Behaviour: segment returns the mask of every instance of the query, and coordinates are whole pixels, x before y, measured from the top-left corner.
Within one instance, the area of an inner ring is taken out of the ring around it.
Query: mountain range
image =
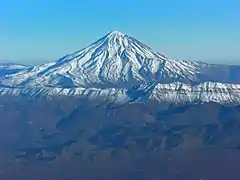
[[[117,31],[112,31],[95,42],[84,48],[71,54],[66,55],[54,62],[44,64],[35,66],[27,66],[15,64],[4,64],[0,65],[0,95],[25,95],[34,96],[38,95],[49,96],[56,96],[61,95],[87,97],[91,99],[102,99],[116,103],[135,101],[141,101],[155,100],[159,102],[189,103],[202,102],[217,102],[223,104],[236,104],[240,103],[240,66],[208,64],[203,62],[190,62],[182,60],[173,60],[153,50],[148,46],[134,38]]]
[[[200,62],[192,62],[171,59],[155,51],[135,39],[117,31],[113,31],[89,46],[71,54],[65,56],[54,62],[35,66],[28,66],[10,63],[0,64],[0,180],[64,180],[68,179],[78,180],[183,180],[197,179],[212,180],[239,180],[240,174],[239,168],[240,160],[240,67],[231,65],[217,65]]]

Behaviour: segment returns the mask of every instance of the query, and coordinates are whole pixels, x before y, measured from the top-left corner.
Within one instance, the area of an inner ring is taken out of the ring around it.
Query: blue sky
[[[240,63],[240,0],[174,0],[123,0],[119,1],[105,0],[91,0],[86,1],[80,0],[0,0],[0,60],[13,60],[20,63],[36,64],[55,60],[66,54],[70,53],[82,48],[96,40],[112,30],[117,30],[134,37],[146,44],[150,46],[155,50],[171,58],[191,60],[201,60],[216,63]]]

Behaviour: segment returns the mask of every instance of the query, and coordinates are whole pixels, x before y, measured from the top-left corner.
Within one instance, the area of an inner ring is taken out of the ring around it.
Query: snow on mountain
[[[176,83],[166,84],[158,84],[152,92],[150,97],[148,98],[161,102],[184,103],[199,102],[197,103],[208,102],[217,102],[223,104],[239,104],[240,102],[240,85],[234,84],[226,84],[209,82],[205,82],[198,85],[193,86],[186,84],[175,82]]]
[[[8,76],[12,76],[12,77],[17,74],[21,72],[24,73],[28,72],[31,68],[31,67],[23,65],[11,63],[0,63],[0,87],[4,86],[5,87],[10,87],[7,84],[2,84],[2,82],[4,82]],[[12,84],[11,83],[9,84],[11,88],[12,86]]]
[[[214,101],[222,103],[239,103],[240,81],[239,77],[240,73],[240,68],[236,66],[214,65],[198,62],[190,62],[170,59],[163,55],[154,51],[149,47],[135,39],[117,31],[113,31],[102,38],[85,48],[71,54],[65,56],[54,62],[32,67],[23,68],[13,73],[8,73],[0,78],[0,82],[1,86],[0,91],[0,95],[18,95],[22,94],[37,95],[72,95],[85,96],[92,98],[115,99],[112,101],[141,101],[149,99],[155,99],[159,101],[172,101],[176,102],[199,101]]]
[[[19,72],[22,71],[29,69],[30,67],[25,65],[10,63],[0,63],[0,77],[2,76],[14,74]]]
[[[0,88],[0,95],[9,96],[20,96],[18,95],[36,96],[40,95],[49,97],[54,96],[77,96],[90,99],[91,100],[101,100],[116,104],[123,104],[129,102],[146,102],[151,100],[163,103],[169,102],[170,103],[194,103],[213,102],[217,102],[223,104],[240,104],[240,85],[216,83],[211,82],[207,82],[194,86],[187,84],[185,84],[178,82],[168,84],[159,84],[161,83],[150,85],[152,86],[144,85],[136,86],[128,89],[124,88],[108,88],[104,89],[96,88],[75,88],[43,87],[36,87],[28,88],[30,87],[18,88]]]

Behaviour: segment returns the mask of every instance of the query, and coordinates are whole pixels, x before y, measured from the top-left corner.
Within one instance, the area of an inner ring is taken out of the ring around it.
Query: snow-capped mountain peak
[[[152,79],[157,80],[156,76],[160,75],[161,68],[165,62],[167,58],[159,53],[153,51],[152,49],[133,38],[117,31],[112,31],[102,38],[101,38],[87,47],[64,57],[53,63],[46,64],[36,67],[25,76],[22,82],[20,82],[22,76],[20,75],[17,82],[20,84],[36,84],[49,86],[72,87],[99,87],[104,88],[113,87],[130,87],[136,84],[144,83],[148,83],[152,81]]]
[[[239,67],[235,67],[216,65],[209,65],[205,63],[195,62],[189,62],[181,60],[173,60],[153,50],[148,46],[144,44],[132,37],[117,31],[112,31],[92,44],[80,50],[65,56],[54,62],[14,71],[14,74],[8,73],[9,71],[0,77],[0,93],[9,94],[27,93],[36,94],[49,94],[53,95],[62,94],[82,94],[92,92],[97,93],[107,93],[109,88],[111,93],[118,93],[119,97],[132,88],[141,85],[147,89],[148,95],[152,85],[159,84],[157,89],[155,89],[155,93],[153,97],[159,97],[160,92],[165,92],[164,89],[171,90],[174,83],[178,81],[179,87],[189,87],[189,91],[178,90],[174,90],[179,97],[179,93],[195,93],[193,97],[200,97],[196,92],[207,92],[209,96],[217,99],[221,96],[222,102],[226,87],[231,88],[236,86],[229,86],[223,83],[215,87],[216,82],[234,83],[236,84],[240,82],[239,77]],[[196,85],[200,87],[207,81],[211,81],[211,87],[207,88],[192,88]],[[142,94],[144,90],[136,94]],[[235,89],[240,89],[237,85]],[[188,97],[191,95],[185,95]]]

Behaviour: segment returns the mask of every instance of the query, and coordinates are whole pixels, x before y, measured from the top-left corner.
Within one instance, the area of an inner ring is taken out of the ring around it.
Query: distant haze
[[[121,3],[109,0],[97,1],[80,1],[74,0],[70,1],[54,0],[31,1],[29,0],[16,1],[12,0],[2,0],[0,6],[0,59],[10,62],[15,62],[25,64],[39,64],[53,61],[65,55],[85,47],[103,36],[112,30],[118,30],[141,41],[154,49],[170,58],[179,59],[204,61],[212,63],[240,64],[240,55],[239,51],[240,43],[240,13],[239,9],[240,5],[240,1],[224,1],[210,0],[194,1],[190,0],[176,1],[162,1],[152,0],[132,1],[122,0]]]

